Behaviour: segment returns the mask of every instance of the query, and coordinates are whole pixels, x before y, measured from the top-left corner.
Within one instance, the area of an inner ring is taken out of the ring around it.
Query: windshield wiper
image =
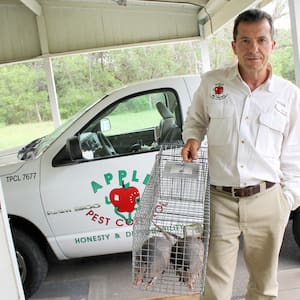
[[[41,137],[34,140],[25,146],[21,148],[18,152],[18,156],[17,154],[18,159],[22,160],[26,160],[34,158],[34,152],[36,148],[40,143],[44,137]]]

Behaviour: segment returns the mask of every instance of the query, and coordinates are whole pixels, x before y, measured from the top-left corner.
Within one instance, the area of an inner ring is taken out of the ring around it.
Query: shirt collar
[[[272,66],[269,62],[267,67],[269,72],[269,76],[268,78],[261,87],[267,91],[272,92],[274,91],[274,80],[272,80],[273,77]],[[238,64],[237,64],[233,66],[228,77],[231,80],[238,78],[241,80],[243,80],[241,77],[240,72],[239,74]]]
[[[263,85],[267,91],[272,92],[273,92],[275,87],[274,88],[274,83],[273,76],[272,65],[269,63],[267,67],[269,72],[269,76],[268,78]]]
[[[241,77],[239,73],[238,66],[238,64],[234,65],[231,69],[228,77],[228,79],[232,80],[236,78],[237,77],[241,79]]]

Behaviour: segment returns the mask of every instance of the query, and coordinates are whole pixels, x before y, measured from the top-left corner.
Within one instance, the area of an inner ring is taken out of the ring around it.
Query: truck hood
[[[24,161],[19,160],[17,156],[18,152],[20,149],[20,147],[16,147],[18,148],[14,148],[6,150],[0,152],[0,176],[8,175],[9,174],[14,173],[23,166],[24,162]]]

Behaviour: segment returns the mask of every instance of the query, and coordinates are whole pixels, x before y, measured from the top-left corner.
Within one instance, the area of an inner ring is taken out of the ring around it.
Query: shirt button
[[[245,142],[245,140],[241,140],[241,143],[244,144]]]
[[[240,165],[240,168],[244,168],[244,165]]]

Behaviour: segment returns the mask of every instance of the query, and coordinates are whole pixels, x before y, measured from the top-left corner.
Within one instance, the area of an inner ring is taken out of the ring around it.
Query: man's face
[[[234,52],[238,58],[239,66],[242,72],[253,73],[258,73],[261,71],[266,70],[270,54],[275,46],[275,42],[271,36],[271,30],[269,22],[265,19],[258,22],[248,23],[250,22],[243,22],[239,23],[238,28],[238,32],[236,40],[232,42],[232,47]]]

